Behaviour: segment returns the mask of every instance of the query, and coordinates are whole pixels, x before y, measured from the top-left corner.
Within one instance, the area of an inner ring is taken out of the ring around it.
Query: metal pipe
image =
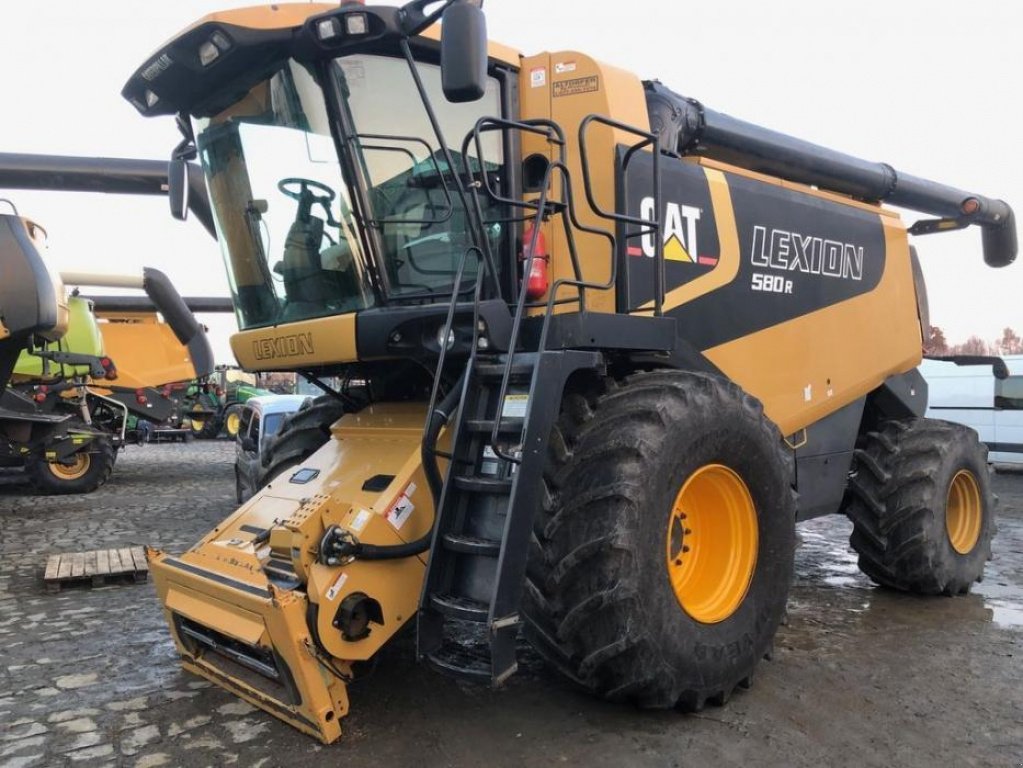
[[[982,227],[982,242],[985,262],[992,267],[1006,266],[1014,261],[1018,249],[1014,213],[1007,203],[926,179],[902,173],[885,163],[868,161],[744,121],[707,108],[696,100],[680,96],[655,81],[645,84],[652,129],[659,132],[662,149],[680,154],[705,156],[754,171],[844,194],[869,202],[883,202],[955,221],[959,226],[976,225]]]
[[[99,312],[155,312],[159,309],[149,297],[140,296],[83,295],[83,297],[92,302],[95,310]],[[181,297],[189,310],[194,313],[230,313],[234,311],[234,305],[229,297]]]
[[[0,188],[147,195],[167,195],[167,161],[127,158],[105,158],[13,153],[0,153]],[[201,169],[194,164],[189,163],[189,209],[212,236],[217,237]]]
[[[123,275],[104,273],[78,272],[61,272],[60,276],[65,285],[84,285],[101,287],[144,289],[144,278],[140,276]]]

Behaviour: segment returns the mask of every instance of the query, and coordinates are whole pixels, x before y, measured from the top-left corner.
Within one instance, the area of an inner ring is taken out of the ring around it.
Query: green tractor
[[[243,405],[252,397],[274,394],[270,390],[259,387],[259,382],[255,374],[248,373],[234,366],[221,365],[208,377],[194,382],[186,395],[185,406],[193,435],[199,438],[212,439],[223,433],[233,440],[238,434]]]

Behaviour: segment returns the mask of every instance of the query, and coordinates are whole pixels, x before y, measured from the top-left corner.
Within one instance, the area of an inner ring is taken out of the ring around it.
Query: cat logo
[[[663,253],[666,261],[697,264],[713,266],[717,264],[718,259],[716,255],[700,254],[697,223],[700,219],[702,211],[696,207],[667,201],[662,218]],[[641,248],[632,247],[628,248],[629,255],[653,258],[655,254],[655,242],[653,232],[648,232],[641,237]],[[640,202],[640,217],[647,220],[654,219],[654,198],[645,196]]]

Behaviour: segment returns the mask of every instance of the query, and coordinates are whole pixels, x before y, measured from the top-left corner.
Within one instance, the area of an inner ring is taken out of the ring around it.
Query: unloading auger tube
[[[94,273],[64,272],[60,274],[65,285],[143,289],[153,309],[159,311],[179,342],[189,350],[197,376],[207,376],[214,370],[214,359],[212,349],[203,327],[199,324],[186,300],[181,296],[165,273],[152,267],[144,267],[141,276]]]
[[[698,101],[675,93],[658,82],[645,82],[651,129],[659,134],[662,150],[684,155],[699,155],[770,175],[840,193],[868,202],[882,202],[942,218],[917,222],[910,230],[911,234],[920,235],[977,225],[981,228],[984,261],[991,267],[1005,267],[1015,260],[1018,248],[1014,213],[1008,203],[900,172],[887,163],[868,161],[744,121],[707,108]]]
[[[96,192],[135,195],[166,195],[168,188],[168,162],[131,158],[111,158],[9,153],[0,152],[0,188],[78,192]],[[190,163],[188,167],[188,207],[212,237],[217,238],[202,172],[198,166]]]

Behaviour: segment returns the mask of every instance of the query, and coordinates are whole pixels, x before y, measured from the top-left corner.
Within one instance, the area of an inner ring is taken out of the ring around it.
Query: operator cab
[[[300,31],[244,28],[230,24],[230,14],[218,14],[177,38],[131,79],[123,92],[144,115],[178,113],[189,147],[192,140],[206,177],[216,228],[226,262],[240,327],[244,331],[398,305],[446,304],[455,288],[470,301],[485,252],[504,252],[496,264],[512,265],[513,234],[503,207],[484,195],[478,213],[454,177],[484,181],[493,189],[510,190],[505,164],[509,139],[500,132],[483,133],[475,143],[467,140],[480,119],[509,113],[514,68],[485,63],[478,87],[442,74],[440,47],[431,33],[406,39],[410,23],[425,30],[435,19],[416,10],[348,4],[308,18]],[[278,6],[283,26],[291,10]],[[395,132],[395,113],[400,115],[400,132]]]

